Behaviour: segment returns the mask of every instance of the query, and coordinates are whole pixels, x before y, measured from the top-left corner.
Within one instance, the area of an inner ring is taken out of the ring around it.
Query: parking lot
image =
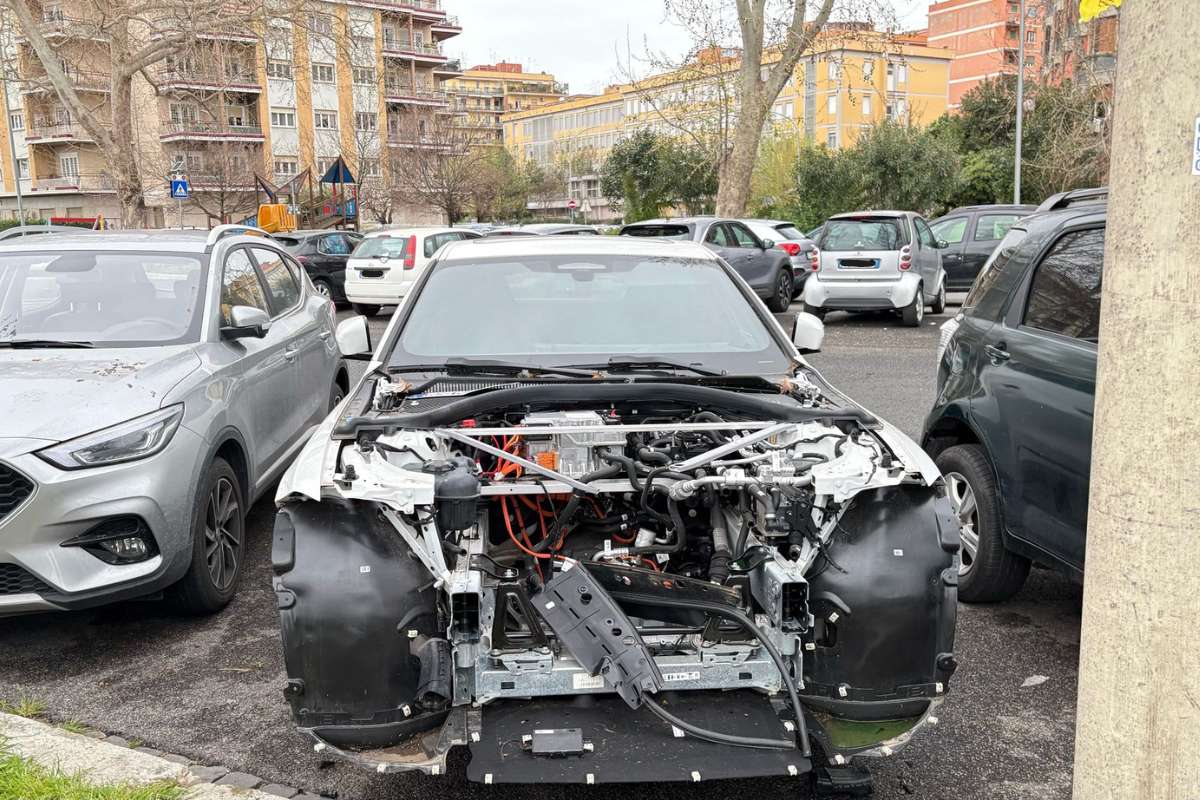
[[[75,720],[147,745],[344,800],[423,796],[533,798],[574,796],[578,788],[538,787],[497,789],[467,784],[460,768],[445,779],[367,775],[343,765],[322,767],[293,727],[282,693],[284,678],[268,558],[273,510],[269,497],[254,507],[247,521],[248,563],[239,595],[223,613],[208,619],[178,619],[153,602],[128,603],[94,611],[0,620],[0,699],[32,698],[45,703],[49,719]],[[1037,569],[1015,600],[995,606],[960,606],[956,651],[961,663],[937,725],[891,759],[873,764],[877,798],[1053,798],[1069,796],[1073,741],[1081,588],[1054,573]],[[895,317],[830,314],[826,320],[825,350],[811,359],[831,382],[914,437],[933,398],[938,327],[947,315],[929,316],[919,330],[903,328]],[[642,796],[723,798],[731,792],[725,784],[651,786]],[[767,798],[797,797],[795,780],[777,779],[739,786],[736,790]],[[626,790],[597,788],[589,796],[620,796]],[[371,323],[377,337],[383,331],[385,316]]]

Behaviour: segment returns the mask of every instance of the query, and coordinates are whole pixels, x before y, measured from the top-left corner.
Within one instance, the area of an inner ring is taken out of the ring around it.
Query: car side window
[[[1024,314],[1023,324],[1030,327],[1078,339],[1094,342],[1098,339],[1104,247],[1104,229],[1091,229],[1067,233],[1058,239],[1035,269]]]
[[[940,220],[930,226],[935,237],[952,245],[961,243],[965,237],[968,220],[965,216]]]
[[[330,234],[320,238],[318,242],[318,252],[330,255],[349,255],[350,248],[345,237],[341,234]]]
[[[731,231],[736,243],[734,246],[741,248],[748,248],[759,249],[759,240],[743,225],[735,223],[728,223],[727,226]]]
[[[299,284],[282,257],[276,252],[262,248],[252,248],[264,279],[273,316],[279,316],[294,307],[300,300]]]
[[[931,230],[923,218],[915,218],[914,221],[917,231],[918,237],[922,247],[927,247],[932,249],[936,249],[936,241]]]
[[[455,234],[447,234],[443,233],[425,237],[424,242],[424,256],[428,258],[432,257],[442,245],[444,245]]]
[[[975,227],[973,241],[1000,241],[1021,216],[1016,214],[984,214],[979,216]]]
[[[715,224],[709,228],[704,241],[719,247],[729,247],[733,246],[730,241],[726,231],[726,226],[722,224]]]
[[[257,271],[245,248],[239,248],[230,252],[226,257],[223,271],[220,309],[222,325],[231,325],[231,311],[234,306],[245,306],[259,309],[270,314],[270,309]]]

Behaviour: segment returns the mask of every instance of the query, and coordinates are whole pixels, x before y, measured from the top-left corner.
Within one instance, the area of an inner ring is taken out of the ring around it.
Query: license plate
[[[880,265],[880,259],[839,259],[838,265],[840,269],[878,269]]]

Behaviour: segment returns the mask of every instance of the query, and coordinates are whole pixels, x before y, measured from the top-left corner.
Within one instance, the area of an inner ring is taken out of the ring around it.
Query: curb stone
[[[265,793],[249,787],[241,788],[249,780],[254,787],[264,782],[244,773],[231,773],[224,767],[189,767],[179,762],[182,756],[171,758],[128,747],[125,739],[113,736],[100,740],[84,734],[77,734],[37,720],[0,713],[0,737],[4,738],[13,754],[47,767],[69,773],[82,773],[88,780],[98,784],[147,784],[159,781],[173,781],[186,788],[184,800],[277,800],[282,795]],[[224,785],[208,782],[228,775],[236,777],[237,782]],[[214,778],[204,779],[205,771],[218,771]],[[114,746],[115,740],[123,742],[125,746]]]

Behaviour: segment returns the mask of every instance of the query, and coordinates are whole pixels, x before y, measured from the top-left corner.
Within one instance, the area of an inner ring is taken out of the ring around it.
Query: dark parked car
[[[543,235],[599,235],[599,231],[593,226],[582,224],[550,223],[540,223],[521,226],[521,230]]]
[[[1032,561],[1049,564],[1078,577],[1083,570],[1106,211],[1104,205],[1072,205],[1069,194],[1049,210],[1020,220],[1007,232],[956,316],[943,326],[939,348],[937,400],[926,422],[923,445],[940,467],[962,526],[960,597],[971,602],[1007,599],[1021,588]]]
[[[344,289],[346,263],[352,251],[364,238],[356,232],[320,230],[302,230],[285,233],[274,234],[273,238],[287,249],[304,268],[319,293],[331,298],[336,303],[348,303]]]
[[[1033,213],[1036,207],[1030,205],[981,205],[957,208],[930,223],[934,236],[948,245],[942,251],[942,261],[947,277],[947,289],[951,291],[965,291],[970,289],[981,268],[1003,237],[1016,221]]]
[[[682,218],[650,220],[624,225],[618,235],[627,236],[661,238],[700,242],[723,259],[739,273],[775,314],[787,311],[795,292],[796,277],[788,253],[776,247],[777,240],[762,239],[741,221],[720,219],[715,217],[690,217]]]

